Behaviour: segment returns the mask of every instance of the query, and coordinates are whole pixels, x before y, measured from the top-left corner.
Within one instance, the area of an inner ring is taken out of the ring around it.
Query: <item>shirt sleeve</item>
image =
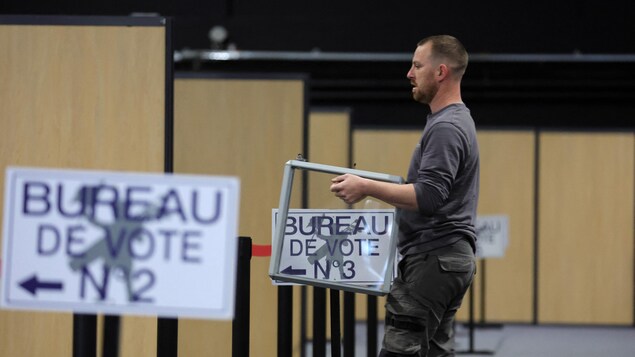
[[[420,213],[427,216],[433,215],[444,203],[449,197],[464,155],[464,137],[461,132],[455,125],[443,122],[433,125],[421,144],[421,159],[414,185],[418,205]]]

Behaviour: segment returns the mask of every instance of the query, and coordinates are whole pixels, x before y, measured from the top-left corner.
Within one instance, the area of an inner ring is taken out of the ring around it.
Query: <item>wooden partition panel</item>
[[[309,143],[308,161],[318,163],[336,166],[345,167],[349,167],[350,147],[350,113],[347,111],[321,110],[319,111],[315,110],[310,113],[309,120]],[[310,173],[308,180],[308,206],[318,208],[331,208],[335,209],[346,208],[346,204],[336,197],[329,191],[330,181],[323,181],[326,176],[313,173]]]
[[[108,20],[97,19],[98,26],[89,25],[95,18],[72,18],[72,25],[53,17],[21,18],[20,25],[13,22],[17,17],[0,17],[0,123],[3,128],[0,132],[0,186],[4,188],[4,170],[8,165],[62,168],[164,172],[166,84],[172,82],[166,75],[166,30],[157,18],[154,26],[137,27],[135,20],[117,18],[114,24],[107,24]],[[0,356],[72,356],[72,318],[71,314],[4,311],[0,312]],[[122,319],[121,356],[151,356],[156,354],[156,318],[129,317]],[[46,24],[51,20],[55,25]]]
[[[350,152],[350,113],[346,110],[313,109],[309,115],[308,156],[308,161],[318,163],[343,167],[348,167]],[[348,206],[329,191],[330,183],[327,179],[331,176],[323,174],[309,173],[308,180],[308,207],[313,208],[343,209]],[[313,339],[313,287],[307,287],[307,318],[306,323],[307,339]],[[330,338],[331,327],[330,316],[330,299],[327,293],[326,337]],[[298,300],[294,294],[294,300]],[[339,311],[343,311],[342,305]]]
[[[481,195],[479,209],[479,214],[506,214],[510,215],[511,235],[516,239],[509,245],[506,258],[498,261],[488,261],[486,295],[486,318],[504,321],[528,321],[532,318],[533,236],[533,167],[534,137],[531,132],[513,132],[479,131],[479,142],[481,146]],[[412,153],[421,135],[421,130],[355,130],[354,135],[354,158],[359,168],[396,174],[405,177]],[[474,284],[475,319],[481,319],[481,275],[477,274]],[[470,293],[468,293],[457,315],[458,320],[467,322],[469,315],[469,305]],[[365,301],[361,300],[357,303],[357,316],[366,316]],[[384,314],[383,298],[378,305],[380,318]]]
[[[271,210],[278,207],[284,164],[303,151],[303,133],[305,110],[305,85],[303,79],[265,79],[181,78],[177,75],[175,86],[175,121],[174,164],[175,172],[217,175],[237,175],[241,181],[240,223],[239,234],[252,237],[253,245],[271,245]],[[277,352],[277,290],[268,277],[269,258],[253,257],[251,263],[251,311],[250,350],[252,356],[275,356]],[[231,356],[231,323],[193,320],[180,320],[179,325],[179,355],[191,357],[202,356]],[[293,193],[291,203],[299,207],[301,195]]]
[[[634,197],[634,159],[635,146],[633,133],[575,133],[547,132],[540,134],[539,166],[539,305],[538,318],[541,323],[620,324],[633,325]]]
[[[479,266],[480,270],[477,274],[480,278],[484,278],[484,317],[486,322],[532,322],[533,316],[534,202],[535,135],[533,131],[507,131],[481,130],[477,132],[480,149],[480,193],[478,209],[478,215],[507,215],[509,220],[508,244],[504,257],[484,259]]]

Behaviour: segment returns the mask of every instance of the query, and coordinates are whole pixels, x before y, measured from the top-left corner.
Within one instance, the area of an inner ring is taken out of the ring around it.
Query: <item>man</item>
[[[456,312],[475,274],[475,246],[476,238],[474,226],[479,188],[479,154],[474,123],[467,108],[461,98],[461,79],[467,66],[468,56],[462,44],[452,36],[442,35],[425,38],[418,43],[407,77],[412,85],[412,95],[416,101],[429,105],[431,110],[420,141],[416,146],[407,175],[407,183],[402,185],[371,180],[348,174],[332,179],[331,191],[348,204],[356,203],[368,196],[374,197],[397,207],[400,211],[398,248],[403,257],[399,264],[399,273],[394,281],[386,303],[386,327],[381,356],[453,356],[453,323]]]

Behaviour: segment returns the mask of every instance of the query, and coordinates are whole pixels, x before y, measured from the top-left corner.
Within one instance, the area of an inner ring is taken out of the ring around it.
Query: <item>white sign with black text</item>
[[[500,258],[504,257],[506,249],[508,245],[508,216],[504,215],[486,215],[477,217],[475,227],[477,238],[477,250],[476,255],[480,258]]]
[[[234,312],[239,192],[239,179],[232,177],[125,173],[94,171],[8,168],[5,177],[2,276],[0,305],[4,308],[180,317],[232,319]]]
[[[359,210],[297,209],[289,209],[284,232],[284,240],[280,263],[280,273],[319,280],[335,281],[354,284],[374,285],[382,283],[386,272],[390,245],[391,230],[394,223],[394,209]],[[276,226],[278,210],[274,209],[272,215],[272,227]]]

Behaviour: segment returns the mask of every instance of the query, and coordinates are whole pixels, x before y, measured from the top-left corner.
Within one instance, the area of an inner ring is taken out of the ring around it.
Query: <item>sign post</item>
[[[482,324],[484,324],[485,314],[485,283],[486,275],[484,258],[503,258],[509,241],[508,234],[508,216],[504,215],[482,215],[477,217],[475,227],[477,237],[476,246],[476,257],[482,260],[481,273],[481,316]],[[469,288],[470,293],[469,302],[469,350],[457,352],[459,353],[478,354],[489,355],[494,354],[494,351],[482,350],[474,350],[475,341],[474,304],[475,297],[473,283]]]
[[[220,319],[233,319],[237,250],[237,222],[239,195],[239,182],[237,178],[184,175],[140,174],[92,171],[9,168],[6,174],[4,211],[2,277],[0,307],[12,309],[48,310],[85,313],[123,314]]]

